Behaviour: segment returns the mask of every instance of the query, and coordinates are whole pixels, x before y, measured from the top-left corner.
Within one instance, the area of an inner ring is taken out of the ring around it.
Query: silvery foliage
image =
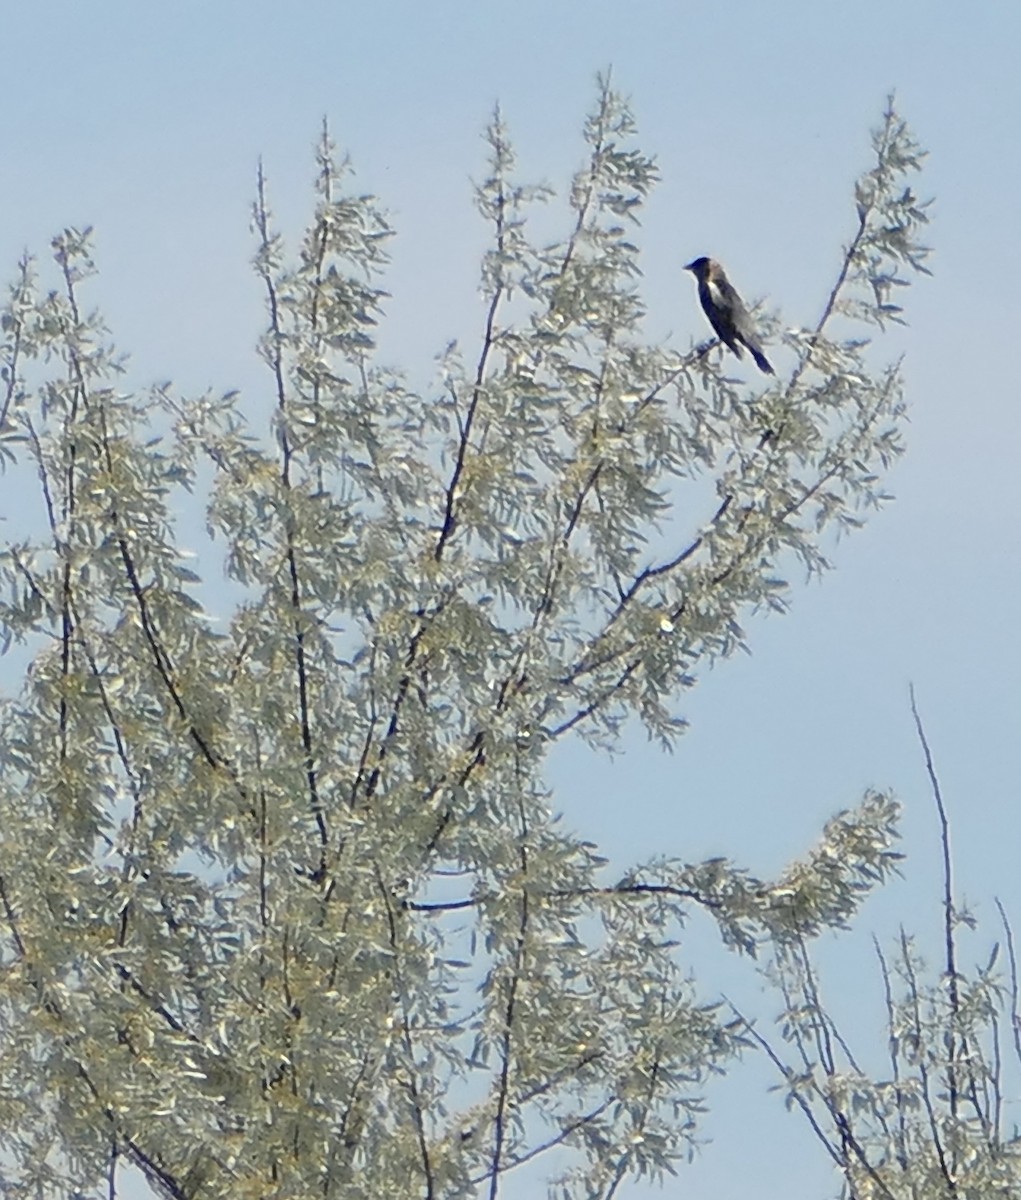
[[[3,557],[2,633],[30,666],[0,723],[0,1013],[0,1176],[10,1196],[111,1190],[125,1161],[167,1197],[447,1197],[514,1194],[515,1167],[562,1197],[612,1197],[627,1176],[660,1178],[693,1148],[702,1084],[741,1040],[718,1008],[700,1002],[676,959],[676,934],[693,904],[713,913],[727,942],[747,950],[842,923],[893,864],[895,801],[875,793],[828,825],[816,853],[770,884],[724,862],[657,861],[613,877],[596,849],[557,824],[542,771],[551,749],[571,736],[611,750],[631,717],[667,745],[684,728],[675,705],[700,668],[744,645],[743,614],[786,605],[785,568],[826,566],[819,540],[884,500],[877,473],[900,452],[901,385],[896,367],[875,372],[847,317],[882,325],[902,267],[920,267],[923,212],[905,185],[920,152],[892,110],[875,138],[875,164],[858,186],[859,224],[818,327],[785,333],[794,373],[756,394],[720,373],[714,349],[681,352],[644,341],[635,230],[656,166],[637,149],[628,105],[603,82],[584,132],[589,154],[567,197],[566,238],[533,244],[526,218],[551,192],[518,184],[507,132],[498,116],[488,128],[489,168],[474,197],[492,235],[482,266],[483,334],[442,354],[437,384],[420,396],[373,355],[390,229],[374,198],[352,192],[325,131],[318,153],[317,207],[296,258],[284,251],[261,177],[254,211],[255,267],[269,318],[259,346],[276,402],[270,438],[238,394],[181,399],[168,387],[126,395],[102,319],[82,306],[92,266],[88,234],[69,230],[54,242],[58,287],[40,291],[34,262],[24,261],[4,308],[3,456],[16,491]],[[228,621],[211,621],[200,603],[199,572],[221,547],[238,602]],[[177,517],[207,485],[211,549],[190,560],[178,547]]]
[[[1011,986],[1006,987],[1000,967],[998,946],[977,968],[964,969],[953,961],[934,972],[922,956],[913,937],[904,932],[892,957],[877,947],[878,977],[856,990],[855,1004],[861,1006],[871,990],[886,999],[886,1055],[855,1048],[842,1029],[837,1009],[805,944],[788,943],[777,954],[768,971],[785,1000],[778,1024],[784,1045],[774,1045],[756,1031],[752,1034],[782,1074],[788,1107],[804,1116],[840,1175],[835,1194],[862,1200],[1010,1197],[1021,1196],[1021,1139],[1011,1115],[1021,1050],[1018,1022],[1018,977],[1011,932],[1007,929]],[[966,911],[954,909],[954,927],[974,924]]]
[[[798,936],[775,942],[765,972],[784,1001],[776,1022],[781,1041],[772,1041],[752,1024],[747,1033],[780,1072],[788,1108],[802,1115],[838,1172],[835,1194],[854,1200],[978,1200],[1021,1197],[1021,1141],[1016,1120],[1018,1070],[1021,1065],[1021,985],[1013,930],[1002,905],[997,901],[1007,953],[997,944],[975,965],[967,959],[978,923],[970,911],[956,900],[949,820],[929,746],[912,692],[912,708],[941,828],[943,896],[938,965],[925,961],[915,938],[902,929],[892,955],[874,941],[878,969],[872,979],[861,973],[850,997],[846,988],[830,989],[807,941]],[[871,996],[885,1006],[885,1043],[880,1047],[863,1047],[846,1029]]]

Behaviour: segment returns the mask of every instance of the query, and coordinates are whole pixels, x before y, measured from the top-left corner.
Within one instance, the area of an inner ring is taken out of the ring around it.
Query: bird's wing
[[[700,298],[703,309],[712,327],[720,339],[738,358],[742,357],[740,345],[737,339],[738,334],[733,321],[727,296],[721,292],[719,283],[715,281],[705,281],[704,290],[700,289]]]
[[[717,294],[716,301],[718,305],[730,313],[735,328],[742,333],[750,323],[748,312],[740,296],[727,279],[723,278],[712,282],[710,286],[715,289]]]
[[[740,297],[729,281],[724,279],[717,283],[721,297],[728,306],[732,323],[732,336],[740,341],[748,348],[760,369],[772,375],[773,371],[762,351],[762,343],[752,318]]]

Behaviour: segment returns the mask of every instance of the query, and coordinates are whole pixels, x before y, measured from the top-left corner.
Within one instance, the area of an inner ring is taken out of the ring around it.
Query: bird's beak
[[[695,267],[695,261],[692,261],[684,266],[683,269],[687,271],[694,271]]]

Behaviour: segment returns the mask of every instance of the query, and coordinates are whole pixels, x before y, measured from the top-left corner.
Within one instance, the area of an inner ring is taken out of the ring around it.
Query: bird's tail
[[[775,374],[773,367],[760,349],[753,345],[747,345],[757,365],[762,372],[771,375]]]

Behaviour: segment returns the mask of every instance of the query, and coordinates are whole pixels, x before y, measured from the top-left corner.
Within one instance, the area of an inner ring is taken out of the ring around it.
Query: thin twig
[[[287,390],[285,381],[283,347],[285,342],[276,283],[271,269],[270,252],[272,241],[264,171],[260,160],[258,169],[255,220],[260,240],[261,257],[256,262],[265,287],[270,320],[270,366],[275,380],[281,454],[281,486],[289,501],[284,516],[285,553],[290,585],[290,605],[292,613],[300,727],[310,808],[319,836],[319,865],[315,877],[321,883],[326,873],[326,855],[329,839],[324,808],[319,792],[318,777],[311,724],[310,675],[305,643],[306,635],[302,593],[297,553],[295,523],[289,495],[292,489],[292,465],[294,452],[288,427]]]
[[[896,1095],[897,1132],[893,1143],[896,1148],[897,1160],[902,1170],[906,1172],[908,1168],[906,1100],[901,1081],[899,1039],[896,1034],[897,1020],[889,967],[877,938],[873,937],[873,944],[880,965],[884,986],[884,994],[887,1013],[888,1049],[891,1065],[891,1076],[894,1084]]]
[[[403,967],[400,950],[397,915],[394,909],[390,890],[377,867],[376,872],[376,882],[385,908],[394,976],[401,1009],[401,1036],[407,1060],[406,1077],[403,1081],[410,1098],[415,1131],[423,1173],[424,1191],[423,1200],[436,1200],[436,1185],[425,1122],[426,1102],[419,1085],[406,983],[403,976]]]
[[[503,1161],[507,1115],[510,1097],[510,1085],[518,987],[522,979],[530,915],[528,881],[529,867],[528,834],[529,828],[520,786],[518,790],[520,895],[518,927],[506,997],[501,1038],[501,1062],[493,1127],[493,1145],[488,1196],[490,1200],[496,1200]]]
[[[956,1117],[959,1097],[959,1083],[957,1071],[958,1045],[961,1013],[958,972],[956,962],[955,928],[956,916],[953,894],[952,860],[949,822],[931,752],[917,706],[914,685],[909,686],[911,710],[918,738],[923,751],[927,773],[940,823],[944,894],[943,899],[945,968],[947,978],[951,1020],[949,1038],[947,1078],[948,1086],[948,1099],[951,1115]]]
[[[913,1010],[914,1026],[913,1034],[918,1050],[918,1071],[921,1084],[923,1101],[929,1124],[933,1144],[943,1177],[951,1193],[956,1194],[956,1182],[948,1162],[933,1099],[931,1082],[926,1064],[920,1005],[920,992],[917,978],[911,958],[907,933],[901,929],[901,951]]]
[[[4,429],[14,398],[18,383],[18,367],[22,343],[23,325],[20,310],[29,288],[29,270],[32,260],[26,252],[19,261],[19,280],[13,289],[10,307],[13,331],[10,350],[5,362],[6,376],[6,386],[3,401],[0,405],[0,432]]]
[[[471,436],[482,396],[490,357],[495,344],[496,317],[506,291],[506,280],[501,266],[487,308],[482,346],[479,354],[471,398],[461,429],[454,466],[446,491],[442,524],[434,551],[434,559],[439,562],[457,524],[456,506],[458,488],[465,468]],[[503,153],[505,149],[500,128],[496,125],[497,144],[493,147],[495,155],[495,174],[497,189],[495,221],[497,254],[501,262],[505,253],[507,197],[504,188],[504,170]]]
[[[1012,928],[1001,900],[997,897],[995,901],[1004,929],[1008,954],[1011,1008],[1011,1028],[1013,1045],[1018,1062],[1021,1063],[1021,1011],[1021,989],[1019,985],[1018,964]]]

